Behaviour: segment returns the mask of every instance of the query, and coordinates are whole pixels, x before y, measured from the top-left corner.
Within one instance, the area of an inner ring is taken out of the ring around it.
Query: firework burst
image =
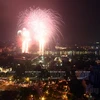
[[[42,48],[40,48],[40,52],[41,51],[43,52],[44,50],[44,46],[43,46],[44,42],[49,40],[51,39],[55,40],[55,36],[56,38],[60,36],[58,34],[60,33],[61,34],[59,26],[60,26],[62,22],[61,17],[58,13],[50,9],[46,10],[48,9],[33,8],[28,8],[30,9],[26,10],[20,14],[19,19],[18,26],[21,28],[25,27],[30,31],[32,38],[33,38],[39,41],[40,43],[40,41],[44,41],[42,45],[41,43],[42,47]],[[42,49],[43,47],[43,49],[42,51],[41,49]]]
[[[29,51],[29,47],[30,35],[29,31],[25,28],[22,29],[24,30],[20,30],[16,33],[18,33],[18,35],[20,35],[22,42],[22,53],[28,53]]]

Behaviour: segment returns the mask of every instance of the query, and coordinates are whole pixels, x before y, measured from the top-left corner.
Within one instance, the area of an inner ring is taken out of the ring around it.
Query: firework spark
[[[60,15],[54,11],[50,9],[46,10],[48,9],[33,8],[31,8],[27,10],[20,14],[19,22],[18,24],[20,28],[26,27],[31,33],[32,37],[33,38],[37,40],[39,41],[37,42],[41,43],[38,45],[42,45],[40,47],[42,48],[38,49],[42,52],[44,52],[44,43],[46,41],[50,40],[52,38],[54,41],[56,36],[56,39],[59,35],[57,34],[62,32],[60,32],[59,24],[60,26],[62,21]],[[39,42],[41,41],[45,41],[43,42]]]
[[[29,51],[28,52],[29,47],[30,35],[29,31],[25,28],[22,29],[24,30],[20,30],[19,29],[18,34],[21,34],[22,42],[22,53],[28,53]]]

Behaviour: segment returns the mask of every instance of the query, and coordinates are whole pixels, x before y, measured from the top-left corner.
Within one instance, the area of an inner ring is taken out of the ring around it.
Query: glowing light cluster
[[[20,30],[19,29],[18,34],[21,34],[22,42],[22,53],[28,53],[29,51],[28,52],[29,48],[30,35],[29,31],[25,28],[22,29],[24,30]]]
[[[21,13],[19,17],[19,21],[18,24],[20,28],[26,27],[31,33],[32,38],[33,38],[37,41],[39,42],[39,48],[40,46],[39,50],[42,55],[44,51],[44,46],[45,42],[51,39],[51,38],[55,40],[55,36],[58,36],[58,33],[62,33],[60,31],[59,24],[60,26],[62,21],[60,15],[54,11],[50,9],[46,10],[48,9],[33,8],[29,8],[31,9],[28,9]]]

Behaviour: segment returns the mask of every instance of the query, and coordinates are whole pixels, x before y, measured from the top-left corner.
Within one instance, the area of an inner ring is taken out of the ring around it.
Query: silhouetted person
[[[71,76],[71,81],[69,83],[70,91],[74,96],[74,97],[78,99],[78,98],[82,98],[83,94],[85,93],[85,89],[83,85],[82,86],[82,81],[81,81],[76,78],[76,76]]]

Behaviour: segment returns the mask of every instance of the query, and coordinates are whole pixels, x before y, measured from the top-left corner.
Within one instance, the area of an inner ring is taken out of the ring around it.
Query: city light
[[[28,76],[26,79],[26,81],[29,81],[30,80]]]
[[[41,100],[45,100],[46,98],[45,97],[41,97]]]

